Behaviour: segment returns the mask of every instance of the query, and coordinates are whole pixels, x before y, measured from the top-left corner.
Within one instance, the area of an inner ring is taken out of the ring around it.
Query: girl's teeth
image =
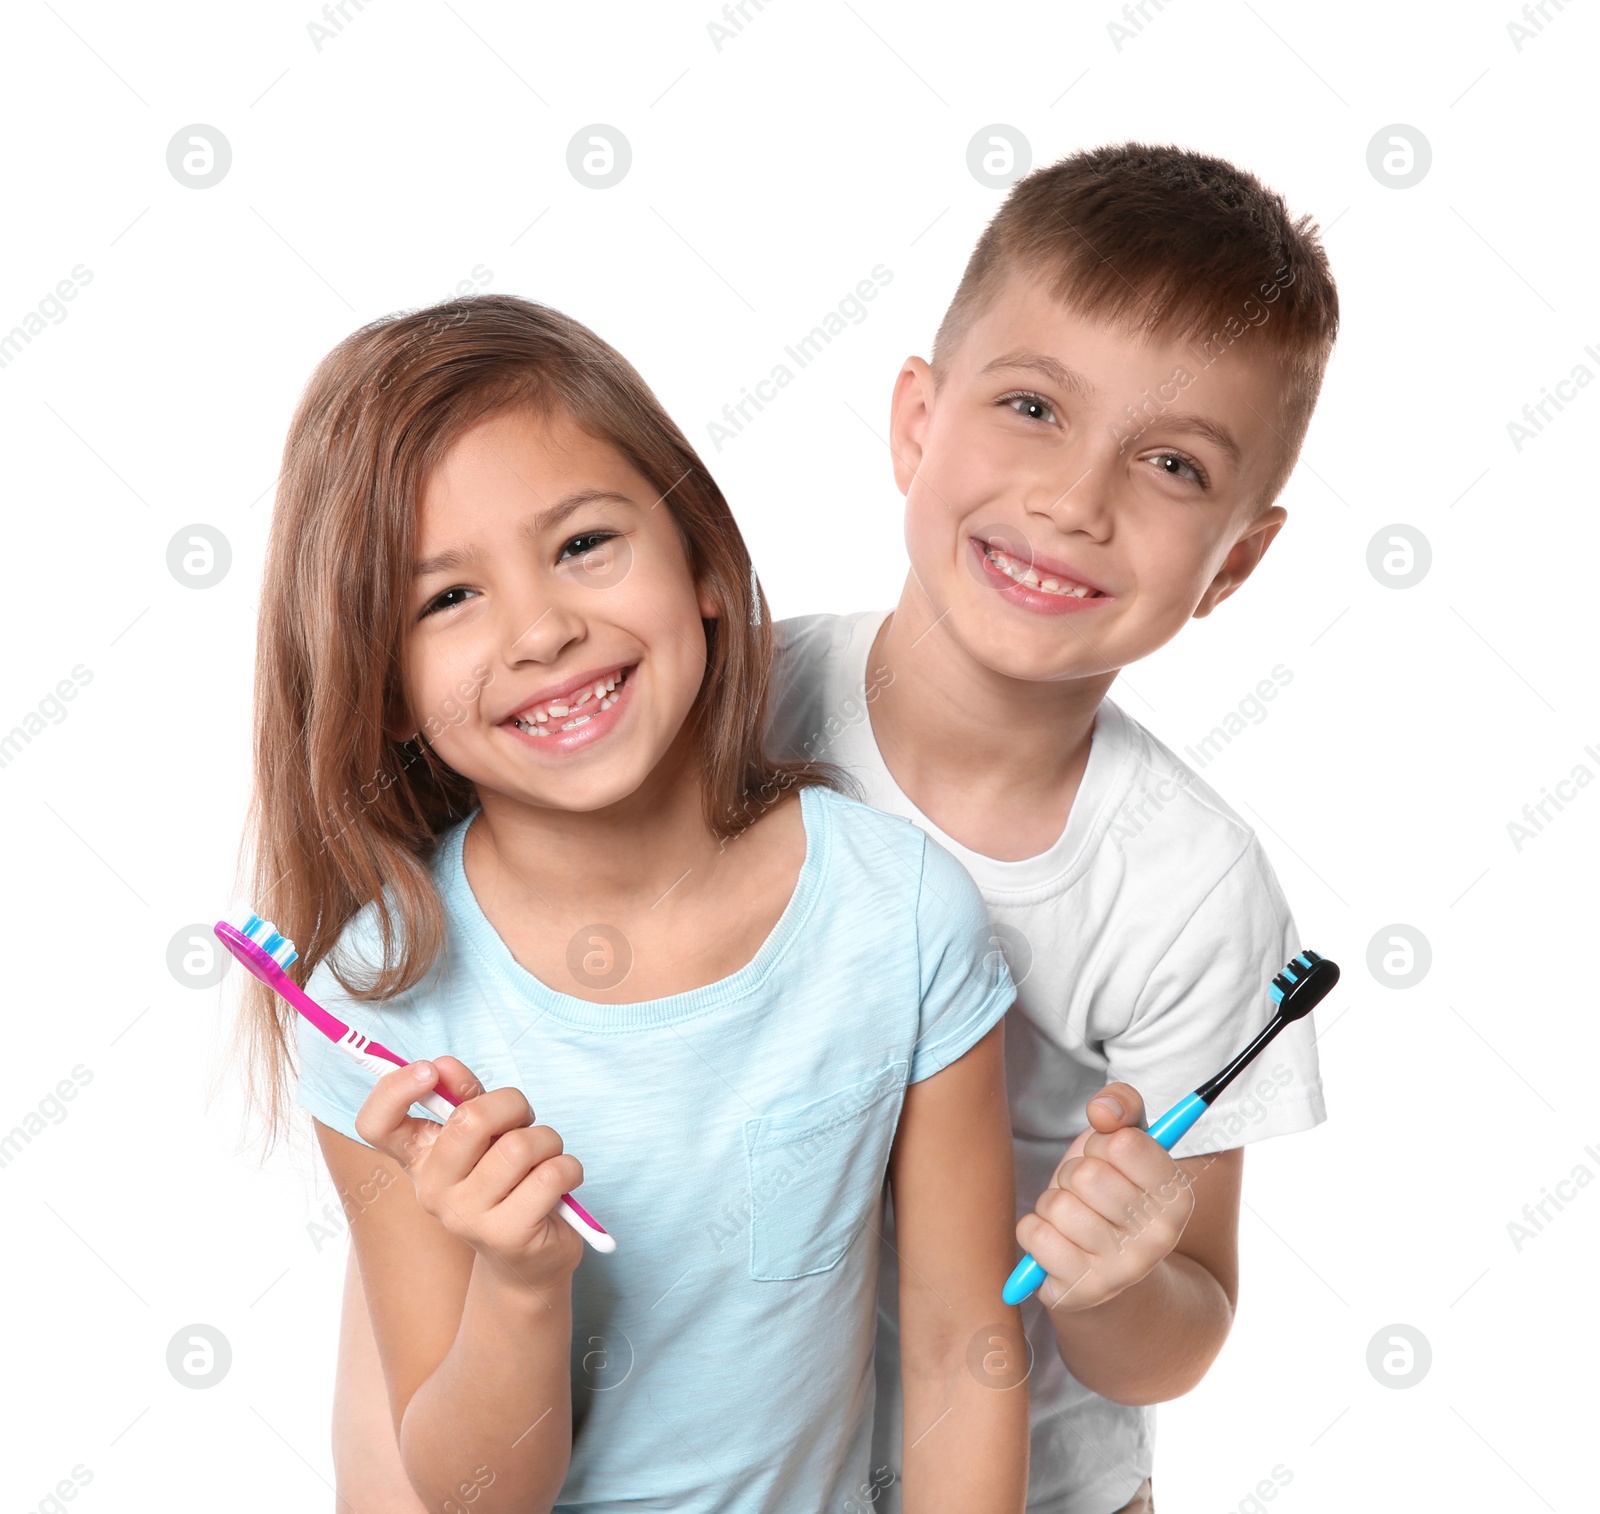
[[[534,735],[547,736],[552,732],[544,727],[553,720],[562,721],[595,700],[597,709],[604,710],[616,704],[621,695],[616,692],[625,680],[626,674],[620,674],[596,681],[592,688],[585,688],[577,697],[551,703],[543,707],[513,718],[515,722],[522,730]],[[569,731],[586,722],[594,712],[590,711],[574,720],[568,720],[558,728]]]

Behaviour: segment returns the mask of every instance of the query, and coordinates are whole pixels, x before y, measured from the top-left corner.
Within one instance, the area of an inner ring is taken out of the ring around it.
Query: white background
[[[1203,736],[1281,662],[1293,682],[1204,773],[1261,832],[1309,943],[1344,963],[1345,981],[1318,1015],[1329,1122],[1248,1150],[1241,1306],[1231,1341],[1199,1390],[1162,1410],[1154,1486],[1164,1512],[1240,1510],[1276,1466],[1292,1475],[1270,1507],[1591,1508],[1593,1273],[1600,1193],[1587,1186],[1518,1250],[1506,1226],[1579,1164],[1600,1176],[1591,882],[1600,793],[1586,787],[1518,850],[1506,825],[1579,764],[1600,775],[1593,650],[1595,388],[1517,450],[1506,424],[1581,363],[1596,375],[1593,12],[1569,4],[1516,46],[1511,3],[1419,7],[1172,1],[1115,46],[1111,4],[929,10],[888,0],[776,0],[717,47],[705,4],[526,7],[475,0],[372,0],[318,48],[311,1],[234,7],[18,0],[4,27],[7,232],[0,267],[0,333],[82,265],[92,278],[0,371],[7,574],[0,733],[23,721],[80,664],[92,680],[0,769],[11,984],[0,1133],[24,1121],[79,1064],[92,1079],[0,1168],[6,1235],[6,1507],[34,1511],[80,1465],[80,1509],[332,1507],[328,1422],[344,1234],[318,1245],[306,1227],[333,1198],[302,1113],[297,1151],[259,1165],[242,1136],[240,1083],[224,1052],[234,981],[196,991],[167,969],[168,943],[227,908],[246,793],[254,605],[285,423],[314,361],[358,323],[477,283],[549,302],[591,325],[636,362],[734,502],[778,615],[889,604],[905,571],[896,494],[882,437],[897,365],[923,353],[977,234],[1000,200],[967,171],[967,143],[990,122],[1023,132],[1036,164],[1108,140],[1174,141],[1235,159],[1324,223],[1344,328],[1287,506],[1291,521],[1254,583],[1118,685],[1124,707],[1179,750]],[[880,263],[893,282],[754,424],[717,449],[706,426]],[[591,122],[621,130],[634,160],[620,185],[595,191],[567,172],[567,142]],[[165,1365],[169,1340],[198,1321],[228,1338],[233,1367],[215,1388],[182,1387]],[[233,150],[227,177],[196,191],[167,170],[168,141],[191,122],[220,130]],[[1395,522],[1424,533],[1433,567],[1414,588],[1389,588],[1367,568],[1368,541]],[[191,589],[167,569],[168,542],[197,522],[227,537],[233,566],[215,588]],[[1395,923],[1426,936],[1433,967],[1414,988],[1387,988],[1366,968],[1369,941]],[[1368,171],[1368,142],[1396,122],[1432,143],[1427,177],[1396,190]],[[1423,1333],[1430,1372],[1402,1391],[1368,1370],[1368,1342],[1397,1323]]]

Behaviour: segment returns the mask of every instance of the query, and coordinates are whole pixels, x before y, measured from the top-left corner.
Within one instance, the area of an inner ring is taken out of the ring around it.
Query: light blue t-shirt
[[[807,849],[792,898],[758,953],[735,974],[692,991],[638,1003],[598,1004],[551,990],[518,964],[477,903],[462,867],[466,819],[444,834],[431,866],[447,915],[447,946],[422,983],[380,1007],[349,999],[322,962],[306,987],[314,1000],[409,1060],[453,1054],[491,1088],[515,1085],[585,1166],[579,1199],[618,1239],[615,1255],[586,1253],[573,1278],[573,1456],[557,1508],[564,1511],[781,1511],[838,1509],[870,1483],[874,1324],[883,1184],[905,1089],[962,1056],[1003,1016],[1015,993],[1001,954],[991,949],[985,905],[965,869],[914,825],[815,786],[800,793]],[[374,1080],[301,1019],[299,1103],[325,1124],[358,1141],[353,1119]],[[376,964],[379,955],[370,905],[341,936],[341,960]]]

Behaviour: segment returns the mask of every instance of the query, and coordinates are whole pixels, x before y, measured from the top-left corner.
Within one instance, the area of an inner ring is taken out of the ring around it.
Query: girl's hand
[[[396,1069],[380,1078],[356,1115],[356,1128],[361,1138],[394,1158],[410,1173],[420,1206],[448,1230],[501,1268],[510,1280],[534,1290],[566,1281],[582,1256],[582,1240],[554,1211],[563,1193],[576,1189],[584,1180],[580,1162],[564,1152],[560,1136],[551,1127],[533,1124],[533,1111],[520,1089],[486,1090],[465,1065],[451,1056]],[[409,1115],[410,1104],[440,1083],[463,1100],[443,1124]]]
[[[1195,1208],[1195,1199],[1184,1169],[1144,1130],[1144,1106],[1139,1093],[1126,1083],[1114,1083],[1101,1090],[1087,1105],[1092,1128],[1074,1139],[1032,1214],[1018,1222],[1017,1240],[1049,1274],[1039,1293],[1047,1308],[1075,1311],[1094,1307],[1142,1280],[1174,1249]]]

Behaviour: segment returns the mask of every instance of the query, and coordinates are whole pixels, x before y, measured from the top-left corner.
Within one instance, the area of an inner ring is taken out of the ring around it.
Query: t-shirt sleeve
[[[296,1014],[295,1021],[299,1067],[296,1103],[323,1124],[364,1145],[368,1144],[355,1130],[355,1117],[376,1079],[301,1015]],[[351,999],[337,984],[325,959],[313,972],[305,987],[310,998],[337,1018],[382,1041],[382,1035],[375,1032],[365,1004]]]
[[[1107,1081],[1125,1081],[1137,1089],[1144,1100],[1147,1124],[1227,1064],[1275,1014],[1268,986],[1295,953],[1303,949],[1286,902],[1259,841],[1253,837],[1232,866],[1201,901],[1152,970],[1126,1029],[1106,1040]],[[1179,1144],[1174,1154],[1180,1158],[1228,1149],[1265,1137],[1307,1129],[1326,1120],[1313,1013],[1285,1028],[1235,1080]]]
[[[907,1081],[914,1083],[938,1072],[967,1052],[1005,1014],[1015,997],[1015,988],[1003,954],[993,936],[984,900],[969,873],[951,854],[918,830],[924,844],[917,908],[917,925],[921,993],[919,1033]]]
[[[299,1069],[296,1103],[326,1125],[353,1140],[368,1145],[355,1130],[355,1117],[379,1076],[353,1060],[303,1016],[294,1015]],[[383,1002],[355,999],[338,983],[329,958],[321,960],[304,986],[308,996],[330,1014],[402,1056],[423,1055],[410,1050],[418,1040],[415,995],[409,992]],[[349,922],[335,950],[343,962],[349,962],[364,974],[381,959],[370,906]]]

